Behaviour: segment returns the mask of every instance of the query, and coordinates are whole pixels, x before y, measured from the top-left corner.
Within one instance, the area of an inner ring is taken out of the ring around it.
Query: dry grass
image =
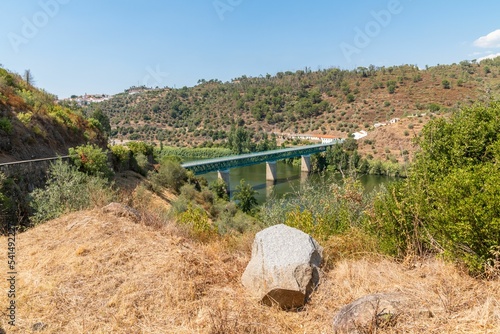
[[[461,273],[453,266],[434,259],[405,266],[374,254],[356,259],[339,259],[324,276],[321,286],[313,295],[310,303],[300,312],[286,312],[260,305],[256,300],[246,294],[240,283],[240,278],[249,259],[253,235],[246,235],[238,239],[221,239],[203,244],[181,237],[173,224],[160,228],[135,223],[94,210],[70,214],[18,235],[17,248],[18,271],[17,292],[17,327],[8,327],[3,305],[0,324],[9,333],[29,333],[46,325],[41,333],[327,333],[331,333],[332,318],[341,307],[366,294],[399,291],[411,295],[421,306],[423,315],[412,319],[399,319],[394,328],[378,329],[376,333],[498,333],[500,329],[500,282],[475,280]],[[1,293],[0,304],[7,305],[7,293]],[[6,280],[1,280],[1,289],[5,291]],[[0,244],[6,246],[6,237],[1,237]],[[7,271],[2,260],[3,273]]]

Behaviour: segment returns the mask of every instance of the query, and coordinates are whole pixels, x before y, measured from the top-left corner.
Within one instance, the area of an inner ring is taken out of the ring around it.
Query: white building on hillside
[[[353,133],[353,138],[356,140],[358,140],[362,138],[367,136],[369,134],[366,131],[362,130],[361,131]]]

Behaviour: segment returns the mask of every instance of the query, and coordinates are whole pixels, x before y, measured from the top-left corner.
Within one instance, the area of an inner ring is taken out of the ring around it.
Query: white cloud
[[[491,54],[487,56],[479,58],[476,60],[479,62],[486,59],[492,59],[498,57],[500,57],[500,53],[495,53],[497,54]]]
[[[494,51],[488,50],[490,51],[477,51],[473,52],[467,56],[479,56],[491,54]]]
[[[482,36],[476,40],[475,40],[473,44],[478,47],[485,48],[493,47],[495,48],[500,47],[500,29],[494,30],[496,31],[491,32],[485,36]]]

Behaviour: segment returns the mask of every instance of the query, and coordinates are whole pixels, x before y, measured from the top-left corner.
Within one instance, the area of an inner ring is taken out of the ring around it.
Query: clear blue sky
[[[309,67],[313,69],[335,67],[347,69],[373,64],[379,66],[414,64],[420,66],[452,63],[467,59],[476,59],[500,52],[500,0],[456,0],[352,0],[284,1],[242,0],[18,0],[0,2],[0,63],[6,68],[19,73],[27,69],[31,70],[38,86],[62,98],[72,95],[99,93],[114,94],[134,85],[181,87],[195,85],[199,79],[219,79],[225,82],[242,75],[256,76]]]

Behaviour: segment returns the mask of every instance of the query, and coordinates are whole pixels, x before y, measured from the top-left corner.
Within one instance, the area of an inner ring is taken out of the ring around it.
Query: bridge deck
[[[251,165],[266,162],[270,162],[306,155],[317,153],[325,151],[327,147],[334,145],[342,140],[339,140],[328,144],[320,144],[289,148],[246,154],[237,155],[219,158],[194,161],[182,164],[182,167],[192,171],[196,174],[201,174],[221,170]]]

